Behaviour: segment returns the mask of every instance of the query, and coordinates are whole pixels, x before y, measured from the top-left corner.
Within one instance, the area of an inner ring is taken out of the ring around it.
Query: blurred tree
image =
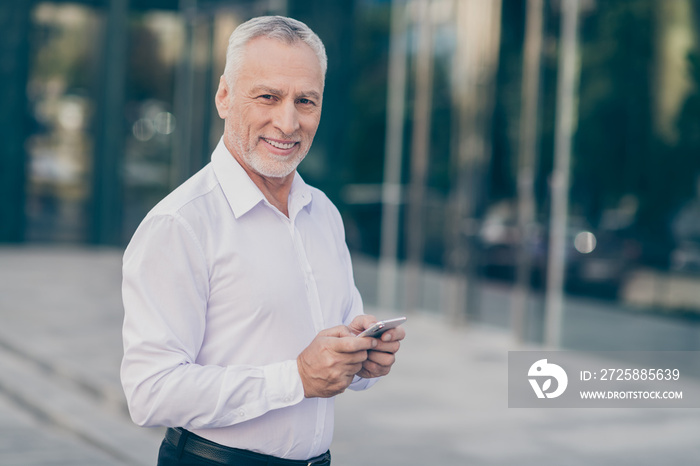
[[[345,0],[336,2],[327,2],[320,0],[289,0],[288,14],[308,24],[324,42],[328,57],[328,64],[322,119],[310,155],[299,170],[307,181],[323,190],[338,206],[345,219],[348,243],[352,249],[375,255],[379,254],[380,203],[356,202],[343,192],[343,188],[349,184],[381,183],[384,159],[385,114],[388,49],[389,4],[375,4]]]
[[[353,50],[356,80],[352,84],[351,93],[354,119],[353,117],[348,128],[351,159],[349,168],[352,175],[352,181],[356,183],[381,183],[384,161],[384,143],[386,120],[386,97],[388,52],[389,10],[388,5],[373,8],[359,8],[356,20]]]
[[[164,63],[161,57],[159,39],[149,27],[143,15],[131,21],[129,42],[128,63],[127,67],[129,71],[126,78],[127,100],[135,100],[156,99],[163,102],[171,102],[173,94],[173,70]]]
[[[615,208],[624,197],[630,194],[640,202],[634,229],[626,232],[645,242],[646,262],[665,267],[670,246],[669,227],[673,214],[692,192],[699,167],[700,76],[697,53],[690,56],[692,92],[679,109],[677,121],[678,139],[670,142],[660,136],[655,125],[656,70],[661,64],[657,43],[660,5],[652,0],[600,0],[595,3],[595,9],[583,17],[581,28],[581,77],[578,107],[578,123],[573,156],[571,202],[573,215],[581,216],[595,227],[607,209]],[[491,167],[489,202],[512,197],[516,176],[512,159],[517,138],[523,15],[519,8],[508,3],[503,12],[501,67],[498,79],[498,96],[493,139],[494,155]],[[555,93],[558,10],[556,2],[546,2],[540,128],[540,142],[537,189],[540,219],[546,218],[549,202],[549,176],[551,172]],[[700,31],[700,5],[691,2],[696,31]]]
[[[579,112],[579,125],[576,141],[572,195],[572,203],[578,206],[581,214],[591,223],[596,224],[603,210],[615,205],[622,196],[629,193],[644,197],[644,186],[649,184],[648,169],[655,156],[651,112],[653,48],[653,4],[646,0],[636,1],[598,1],[597,11],[584,22],[582,30],[582,64]]]
[[[501,43],[499,54],[499,66],[496,85],[496,102],[494,112],[493,137],[493,150],[489,175],[487,197],[492,204],[504,199],[512,199],[515,195],[515,184],[517,164],[516,159],[519,131],[519,120],[521,100],[521,86],[523,58],[524,19],[526,15],[525,8],[526,2],[511,2],[504,7],[502,12]]]
[[[304,163],[305,173],[313,184],[324,190],[332,199],[337,200],[339,196],[339,189],[348,179],[348,162],[351,158],[350,143],[350,135],[347,130],[353,117],[353,107],[351,97],[352,84],[357,76],[353,46],[355,42],[355,2],[346,0],[330,2],[319,0],[288,0],[288,15],[306,23],[310,28],[316,32],[324,43],[328,57],[328,67],[325,84],[322,120],[316,135],[313,150],[313,163]]]

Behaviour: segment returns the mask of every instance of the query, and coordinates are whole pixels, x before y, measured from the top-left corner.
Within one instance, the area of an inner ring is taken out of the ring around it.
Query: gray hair
[[[300,41],[308,45],[314,52],[318,58],[324,80],[327,68],[327,57],[324,45],[318,36],[304,23],[291,18],[279,16],[263,16],[253,18],[239,25],[230,36],[228,45],[224,75],[228,83],[232,85],[236,74],[240,66],[244,53],[245,46],[253,39],[259,37],[265,37],[278,40],[290,45]]]

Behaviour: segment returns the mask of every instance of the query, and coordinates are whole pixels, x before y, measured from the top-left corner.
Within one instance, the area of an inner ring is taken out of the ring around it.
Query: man
[[[385,333],[380,339],[355,336],[377,320],[363,314],[360,296],[355,287],[340,214],[323,193],[305,184],[295,169],[309,150],[320,120],[326,65],[325,49],[319,38],[303,23],[283,17],[260,17],[239,25],[230,38],[226,69],[215,98],[218,113],[225,121],[224,134],[208,165],[159,203],[141,223],[125,253],[123,270],[124,330],[124,354],[121,375],[132,419],[141,426],[169,426],[160,450],[158,465],[213,464],[330,464],[329,448],[333,429],[333,397],[347,389],[363,390],[388,373],[405,333],[400,327]]]

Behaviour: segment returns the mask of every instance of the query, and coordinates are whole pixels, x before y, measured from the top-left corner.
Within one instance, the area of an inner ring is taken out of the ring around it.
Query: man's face
[[[237,159],[249,169],[266,178],[283,178],[292,173],[308,152],[320,121],[323,89],[323,77],[318,58],[309,46],[301,42],[289,45],[277,40],[261,37],[252,40],[247,44],[244,56],[231,87],[222,79],[216,98],[217,108],[221,117],[225,119],[224,139],[227,146]]]

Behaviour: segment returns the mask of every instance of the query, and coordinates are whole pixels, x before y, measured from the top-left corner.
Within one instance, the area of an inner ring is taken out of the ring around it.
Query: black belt
[[[224,446],[203,438],[181,428],[167,428],[165,435],[165,439],[180,451],[184,452],[219,463],[240,466],[331,466],[331,456],[329,451],[322,455],[305,461],[284,459],[271,456]],[[181,440],[184,444],[180,445]]]

